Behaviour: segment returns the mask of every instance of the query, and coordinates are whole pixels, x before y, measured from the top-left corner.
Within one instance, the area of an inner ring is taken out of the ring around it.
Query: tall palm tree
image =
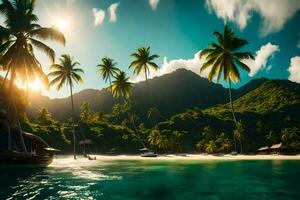
[[[227,25],[225,25],[223,34],[219,32],[213,32],[217,39],[217,43],[213,42],[209,48],[203,50],[200,54],[200,58],[206,57],[206,61],[201,67],[200,72],[202,72],[210,67],[210,71],[208,75],[208,80],[212,80],[215,76],[218,83],[223,75],[224,82],[229,82],[229,98],[232,115],[235,125],[238,129],[237,121],[235,116],[233,104],[232,99],[232,92],[231,94],[232,82],[237,83],[240,79],[240,75],[238,67],[248,73],[250,72],[250,68],[241,61],[244,59],[254,59],[253,53],[248,52],[238,51],[243,47],[248,44],[248,41],[239,37],[235,35],[231,28]]]
[[[116,74],[114,82],[113,80],[112,83],[112,93],[115,98],[117,98],[122,97],[124,102],[124,106],[127,114],[130,120],[137,135],[138,140],[139,140],[143,147],[145,147],[145,145],[143,141],[135,124],[134,115],[129,113],[129,111],[131,108],[131,104],[129,100],[129,98],[131,94],[131,90],[134,84],[129,81],[130,78],[126,76],[125,72],[121,71],[120,71]]]
[[[138,74],[143,73],[144,73],[146,82],[148,81],[148,76],[150,73],[150,67],[151,67],[155,70],[159,69],[158,65],[153,61],[157,58],[159,58],[159,56],[155,54],[151,55],[150,51],[150,47],[144,48],[146,47],[141,47],[143,48],[138,48],[136,52],[131,55],[135,60],[130,64],[129,68],[134,68],[134,74],[140,75]]]
[[[38,17],[33,13],[35,6],[35,0],[2,0],[0,7],[0,13],[5,17],[4,26],[0,26],[0,36],[1,40],[0,51],[0,63],[3,71],[7,71],[5,77],[1,85],[3,87],[9,74],[11,82],[12,84],[16,78],[23,82],[27,82],[38,78],[44,81],[45,84],[49,83],[47,77],[43,71],[39,62],[34,53],[34,48],[41,50],[43,52],[54,62],[55,56],[54,50],[40,40],[44,40],[48,39],[60,42],[60,43],[65,44],[65,37],[61,32],[54,28],[49,28],[41,27],[38,23]]]
[[[48,39],[60,42],[60,43],[65,44],[65,37],[61,32],[53,28],[49,28],[41,27],[38,23],[38,17],[33,13],[35,6],[35,0],[2,0],[0,4],[0,12],[4,19],[4,26],[0,25],[0,65],[2,71],[7,72],[0,86],[0,89],[3,88],[8,77],[10,74],[10,82],[9,91],[11,91],[12,86],[17,78],[24,83],[39,78],[47,85],[48,81],[47,77],[44,73],[40,64],[34,53],[35,48],[41,50],[49,56],[52,62],[54,62],[55,54],[54,50],[39,40],[44,40]],[[11,95],[10,99],[11,105],[7,106],[14,111],[9,113],[15,113],[14,119],[17,123],[19,129],[22,151],[26,153],[27,152],[22,133],[22,129],[18,117],[14,98]]]
[[[102,57],[102,63],[97,65],[98,69],[98,71],[102,77],[105,81],[105,82],[109,81],[110,87],[111,91],[112,89],[112,80],[111,82],[112,77],[116,76],[116,75],[119,70],[116,66],[117,64],[113,59],[108,57],[104,57],[103,59]]]
[[[76,61],[73,61],[73,60],[70,55],[62,55],[60,59],[60,64],[54,64],[50,67],[52,70],[48,75],[49,77],[53,77],[53,78],[50,83],[50,87],[52,85],[56,85],[56,89],[59,90],[64,86],[62,85],[68,85],[70,89],[71,99],[72,118],[73,136],[73,141],[74,159],[76,159],[76,141],[75,134],[74,113],[74,108],[73,93],[73,89],[74,83],[82,83],[83,81],[82,77],[80,76],[85,72],[80,68],[76,68],[77,65],[80,65],[80,63]]]

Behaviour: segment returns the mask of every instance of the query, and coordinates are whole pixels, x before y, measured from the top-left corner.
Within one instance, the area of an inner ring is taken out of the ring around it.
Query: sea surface
[[[78,199],[133,200],[139,199],[148,200],[162,199],[171,200],[192,200],[196,199],[203,200],[233,200],[231,199],[253,200],[257,199],[264,200],[296,200],[300,199],[300,161],[286,161],[278,160],[260,161],[202,160],[170,160],[157,160],[153,159],[149,160],[102,160],[90,161],[83,159],[74,162],[71,158],[57,159],[51,166],[43,169],[5,169],[1,168],[0,183],[0,199]]]

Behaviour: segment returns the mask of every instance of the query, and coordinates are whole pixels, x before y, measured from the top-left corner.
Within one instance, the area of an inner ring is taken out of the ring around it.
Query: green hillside
[[[245,150],[251,152],[264,145],[270,145],[275,142],[280,142],[280,135],[282,130],[289,127],[294,127],[300,125],[300,85],[286,80],[265,80],[259,84],[259,86],[233,102],[237,118],[242,122],[244,131]],[[223,132],[232,137],[235,128],[232,119],[231,111],[228,104],[221,105],[206,109],[194,109],[183,112],[173,116],[165,121],[160,123],[161,129],[170,129],[186,131],[189,133],[187,146],[195,146],[197,142],[202,136],[203,129],[208,125],[213,131],[215,136]],[[267,141],[267,135],[271,132],[273,132],[273,141]]]
[[[267,80],[258,87],[250,92],[239,98],[233,102],[235,110],[235,112],[242,113],[246,113],[248,112],[262,115],[277,112],[293,112],[292,108],[298,109],[300,102],[300,85],[296,83],[291,82],[287,80]],[[229,103],[224,105],[215,107],[204,110],[204,113],[208,113],[217,116],[222,117],[226,117],[226,113],[230,112],[229,107]]]
[[[76,115],[80,125],[76,130],[77,139],[91,138],[94,143],[93,148],[98,152],[108,152],[112,147],[123,153],[137,153],[139,148],[143,147],[141,141],[148,147],[156,149],[161,152],[171,151],[196,152],[202,151],[209,152],[227,152],[234,149],[233,135],[236,128],[232,120],[231,111],[227,102],[228,98],[227,90],[218,84],[210,83],[192,72],[185,70],[178,70],[169,74],[149,80],[151,88],[149,90],[145,82],[136,83],[133,90],[132,107],[128,108],[121,105],[119,111],[112,112],[112,106],[117,103],[106,90],[85,90],[75,95],[76,109]],[[282,142],[283,133],[291,134],[287,138],[293,149],[300,149],[300,126],[300,85],[286,80],[255,79],[240,88],[232,91],[235,98],[233,103],[238,121],[241,123],[241,143],[243,147],[243,151],[247,153],[254,152],[261,146]],[[24,117],[22,125],[24,130],[35,133],[45,139],[51,146],[61,149],[63,153],[71,152],[71,142],[72,136],[70,124],[67,120],[70,116],[69,99],[51,99],[37,95],[29,108],[30,121]],[[155,119],[147,119],[147,111],[151,105],[155,105],[161,115]],[[38,116],[37,111],[42,107],[48,108],[49,112],[48,116]],[[222,146],[224,142],[228,143],[225,151]],[[86,106],[81,107],[82,102],[87,102]],[[241,150],[238,144],[237,151]]]

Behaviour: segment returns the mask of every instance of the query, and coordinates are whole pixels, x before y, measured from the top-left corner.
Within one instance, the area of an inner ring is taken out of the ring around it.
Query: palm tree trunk
[[[242,154],[243,153],[243,149],[241,139],[239,140],[240,146],[240,153]]]
[[[134,128],[136,133],[137,133],[138,139],[142,145],[144,149],[145,147],[146,149],[146,147],[142,139],[141,138],[140,133],[139,135],[139,130],[137,128],[135,124],[135,121],[133,116],[130,117]]]
[[[4,87],[7,79],[7,78],[11,68],[9,67],[6,73],[0,88],[1,91]]]
[[[8,120],[6,123],[8,135],[8,150],[11,151],[12,147],[12,143],[11,139],[12,141],[10,129],[10,123],[9,125]],[[10,69],[9,67],[6,73],[0,88],[0,92],[4,87],[6,82]]]
[[[148,81],[147,66],[146,65],[144,72],[145,70],[145,78],[147,86],[148,91],[148,95],[150,99],[151,106],[153,106],[154,102],[153,104],[154,100],[153,102],[152,87],[151,89],[150,85]]]
[[[147,68],[145,66],[144,70],[145,68],[144,72],[145,70],[145,79],[148,86],[148,81],[147,72]]]
[[[11,95],[13,94],[9,95],[10,97],[11,102],[13,107],[13,112],[15,113],[17,121],[18,131],[19,129],[19,134],[21,145],[22,150],[24,153],[28,153],[26,146],[24,141],[22,128],[19,120],[17,109],[15,103],[14,97]],[[9,92],[12,92],[12,88],[14,80],[14,75],[11,74],[9,90]]]
[[[112,83],[110,75],[108,78],[109,78],[110,88],[112,94]]]
[[[72,114],[72,121],[73,137],[73,152],[75,161],[77,159],[76,154],[76,138],[75,131],[74,116],[74,108],[73,95],[72,86],[72,82],[70,79],[70,88],[71,98]]]
[[[12,149],[12,140],[11,136],[10,125],[8,121],[9,120],[6,120],[4,121],[5,125],[8,135],[8,142],[7,140],[8,144],[8,151],[11,151]]]
[[[133,126],[134,130],[137,135],[139,142],[142,144],[143,148],[147,148],[146,147],[140,136],[139,131],[138,132],[137,128],[135,124],[134,117],[130,115],[129,111],[127,111],[127,114]],[[124,106],[126,102],[126,101],[124,98]]]
[[[229,97],[231,110],[232,114],[233,120],[237,129],[237,131],[239,131],[238,128],[237,121],[235,116],[233,104],[232,99],[231,85],[231,81],[229,78],[229,90],[228,88],[229,93]],[[234,140],[235,150],[237,153],[237,148],[235,135],[234,134],[233,138]]]

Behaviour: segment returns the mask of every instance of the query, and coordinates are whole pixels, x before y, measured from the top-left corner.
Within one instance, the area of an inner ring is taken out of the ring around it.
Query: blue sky
[[[67,24],[64,31],[68,42],[65,47],[52,43],[48,43],[56,50],[57,58],[64,53],[71,54],[82,66],[85,71],[85,84],[75,86],[75,92],[88,88],[101,89],[107,85],[96,72],[96,66],[104,56],[110,56],[118,62],[118,67],[126,72],[135,81],[142,80],[142,77],[133,76],[132,72],[127,69],[131,59],[129,55],[139,47],[150,46],[152,52],[161,56],[156,63],[163,68],[159,71],[152,73],[152,76],[159,76],[181,67],[186,68],[198,73],[202,61],[195,54],[209,45],[215,38],[211,35],[215,30],[222,31],[225,20],[229,23],[236,33],[250,42],[246,49],[252,51],[255,55],[257,51],[256,61],[247,61],[253,71],[250,76],[242,72],[242,81],[236,87],[246,83],[251,79],[262,77],[288,79],[300,83],[300,46],[299,42],[300,36],[300,0],[264,0],[258,1],[252,0],[246,1],[218,0],[109,0],[37,0],[36,13],[40,20],[40,24],[44,26],[51,26],[63,23]],[[52,97],[64,97],[69,96],[68,86],[57,92],[54,88],[49,91],[43,93]],[[38,53],[38,56],[42,63],[44,70],[48,73],[50,63],[46,57]]]

